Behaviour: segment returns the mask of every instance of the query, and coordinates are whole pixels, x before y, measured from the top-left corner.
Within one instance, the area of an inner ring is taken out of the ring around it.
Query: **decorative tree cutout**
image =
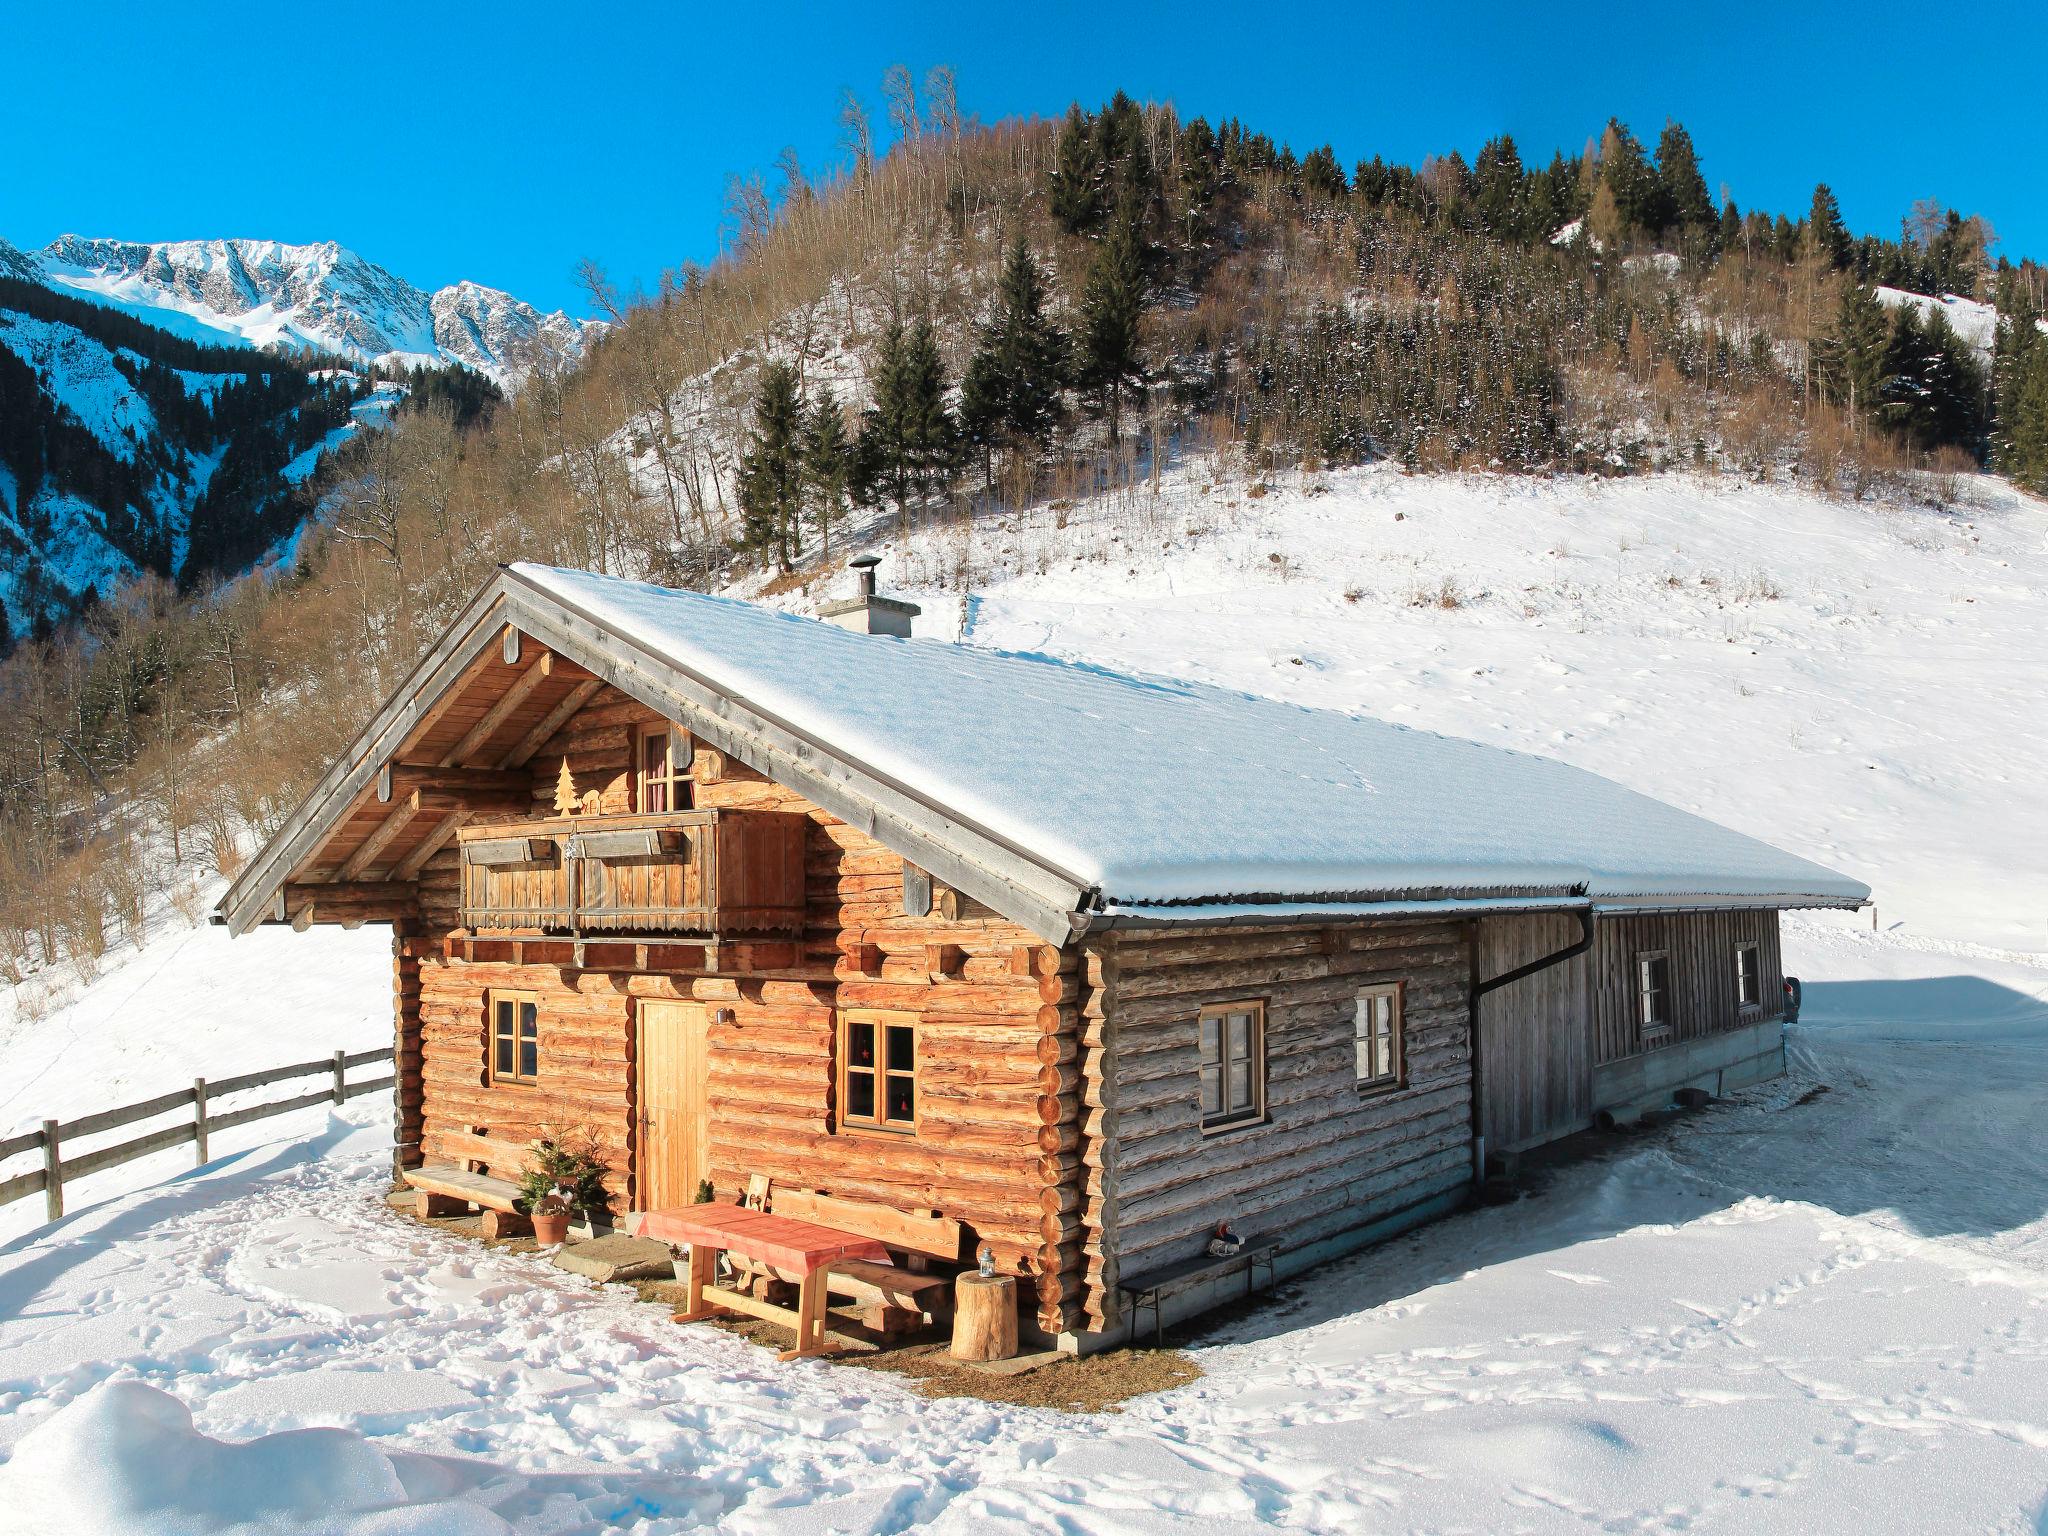
[[[554,797],[554,808],[557,814],[567,816],[577,815],[581,808],[581,803],[566,756],[562,760]]]

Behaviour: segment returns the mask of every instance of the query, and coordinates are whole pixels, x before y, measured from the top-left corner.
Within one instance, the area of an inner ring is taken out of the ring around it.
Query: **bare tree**
[[[915,83],[907,66],[895,63],[885,70],[882,86],[891,127],[901,141],[914,141],[921,136],[921,124]]]
[[[873,172],[873,139],[868,114],[851,87],[843,91],[840,115],[840,147],[852,157],[855,182],[864,189],[870,182]]]
[[[938,65],[928,71],[924,83],[925,105],[925,122],[933,134],[948,138],[957,137],[960,126],[955,75],[950,66]]]

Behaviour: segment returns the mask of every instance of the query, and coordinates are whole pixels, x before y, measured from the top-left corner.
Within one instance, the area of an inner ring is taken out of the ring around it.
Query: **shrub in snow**
[[[480,1505],[434,1500],[416,1503],[396,1463],[354,1431],[337,1428],[296,1429],[234,1444],[199,1433],[184,1402],[154,1387],[134,1380],[102,1383],[21,1438],[0,1474],[0,1505],[8,1531],[24,1536],[72,1536],[95,1531],[121,1531],[126,1536],[181,1536],[255,1530],[289,1536],[505,1536],[512,1527]]]

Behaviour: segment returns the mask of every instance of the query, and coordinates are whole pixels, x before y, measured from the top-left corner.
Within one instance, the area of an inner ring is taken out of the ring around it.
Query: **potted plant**
[[[571,1215],[569,1203],[558,1191],[551,1191],[531,1202],[529,1212],[536,1242],[542,1246],[556,1246],[566,1241]]]
[[[564,1241],[571,1218],[580,1214],[586,1221],[594,1215],[609,1215],[607,1194],[603,1184],[605,1165],[593,1154],[594,1138],[586,1136],[575,1146],[545,1134],[533,1143],[529,1167],[522,1181],[520,1205],[534,1222],[536,1239],[544,1245]]]

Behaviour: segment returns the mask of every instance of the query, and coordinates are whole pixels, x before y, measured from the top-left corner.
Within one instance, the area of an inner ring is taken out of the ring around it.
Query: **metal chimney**
[[[856,632],[906,638],[911,634],[913,619],[921,613],[919,606],[902,600],[878,595],[876,588],[876,570],[881,558],[873,554],[862,554],[848,561],[856,576],[857,594],[854,598],[828,603],[818,611],[822,620]]]

